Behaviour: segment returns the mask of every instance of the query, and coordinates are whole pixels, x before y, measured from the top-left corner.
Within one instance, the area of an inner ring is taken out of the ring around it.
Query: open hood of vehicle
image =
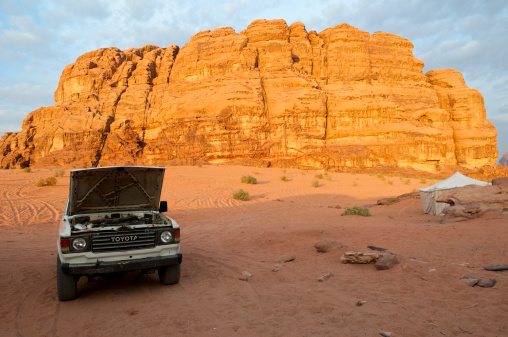
[[[69,201],[67,215],[71,215],[87,213],[137,210],[144,211],[154,211],[159,209],[160,195],[164,176],[165,168],[151,167],[117,166],[119,167],[108,167],[74,170],[70,172],[70,186]]]

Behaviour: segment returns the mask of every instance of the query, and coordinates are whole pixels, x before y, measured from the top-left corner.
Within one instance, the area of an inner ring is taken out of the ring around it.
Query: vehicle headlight
[[[169,243],[173,240],[173,236],[171,232],[169,231],[163,231],[160,236],[160,239],[162,243]]]
[[[78,251],[85,250],[87,247],[87,241],[83,238],[77,238],[72,241],[72,246],[74,250]]]

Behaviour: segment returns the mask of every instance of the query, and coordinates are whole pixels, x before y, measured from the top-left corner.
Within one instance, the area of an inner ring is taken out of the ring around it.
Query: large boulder
[[[477,218],[487,213],[494,212],[503,211],[508,209],[508,178],[503,178],[493,181],[493,185],[485,186],[470,185],[453,189],[450,192],[444,193],[437,199],[437,202],[444,202],[450,204],[442,211],[445,215],[443,222],[450,222]]]

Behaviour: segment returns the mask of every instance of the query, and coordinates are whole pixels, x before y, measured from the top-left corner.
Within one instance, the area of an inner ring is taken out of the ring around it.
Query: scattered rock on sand
[[[317,251],[320,252],[324,253],[340,249],[342,248],[342,245],[338,240],[330,238],[324,238],[317,242],[314,246]]]
[[[386,332],[383,331],[379,332],[379,334],[380,335],[384,337],[390,337],[391,335],[391,333],[390,332]]]
[[[368,253],[353,251],[349,251],[344,253],[344,254],[341,258],[341,262],[345,264],[351,263],[352,264],[365,264],[374,263],[385,254],[381,253]]]
[[[494,286],[496,282],[496,280],[494,279],[488,278],[490,279],[480,279],[477,283],[476,285],[481,286],[479,287],[489,288]]]
[[[360,300],[356,302],[355,305],[359,307],[359,306],[363,306],[367,301],[363,300]]]
[[[242,271],[242,273],[240,279],[240,280],[247,281],[249,280],[252,275],[252,274],[247,271]]]
[[[291,254],[280,255],[276,260],[276,262],[280,263],[284,263],[294,261],[296,258],[296,256]]]
[[[387,250],[387,249],[379,247],[369,245],[369,246],[366,247],[372,250],[378,251],[382,251],[383,252]]]
[[[479,279],[473,276],[467,275],[469,276],[462,277],[461,280],[468,282],[467,286],[471,287],[478,286],[485,288],[489,288],[494,286],[496,284],[496,280],[491,278],[487,279]]]
[[[500,264],[502,265],[496,265],[488,266],[484,267],[485,270],[492,271],[499,271],[508,270],[508,265],[504,264]]]
[[[393,266],[398,263],[398,261],[396,255],[389,253],[385,253],[383,256],[378,259],[375,263],[375,268],[378,270],[385,270],[389,269]]]
[[[280,270],[282,266],[282,264],[281,263],[277,263],[272,270],[272,272],[276,272],[280,271]]]
[[[323,282],[327,280],[332,277],[333,277],[333,274],[331,273],[326,273],[325,275],[321,276],[318,280],[319,282]]]

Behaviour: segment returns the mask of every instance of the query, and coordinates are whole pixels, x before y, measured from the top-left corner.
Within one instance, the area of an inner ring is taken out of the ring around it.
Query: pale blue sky
[[[233,27],[238,33],[256,19],[284,19],[289,24],[299,21],[304,23],[308,31],[315,30],[319,32],[342,22],[372,33],[382,31],[399,35],[410,40],[414,45],[414,55],[425,63],[424,72],[432,69],[452,68],[462,72],[468,86],[477,89],[484,95],[488,118],[497,128],[500,155],[508,151],[508,0],[360,0],[356,1],[308,0],[217,0],[213,1],[137,0],[89,0],[77,1],[55,0],[0,0],[0,135],[7,131],[19,131],[24,117],[32,110],[54,104],[53,95],[63,68],[85,52],[104,47],[135,48],[148,44],[164,47],[175,44],[181,47],[197,32],[220,27]]]

